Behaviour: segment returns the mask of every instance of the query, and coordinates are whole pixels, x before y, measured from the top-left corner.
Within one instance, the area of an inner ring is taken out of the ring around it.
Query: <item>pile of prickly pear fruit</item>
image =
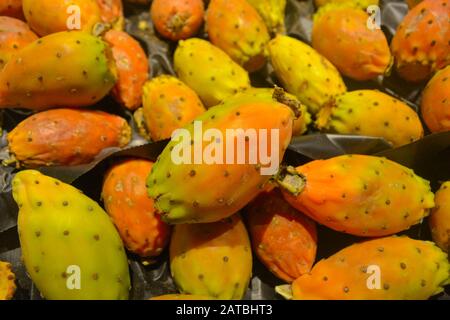
[[[0,300],[31,298],[22,285],[28,282],[46,300],[238,300],[250,298],[304,300],[423,300],[448,296],[450,281],[450,168],[450,0],[391,1],[201,0],[4,0],[0,5],[0,117],[3,137],[0,141],[0,207],[10,211],[0,213],[0,241],[13,233],[18,246],[13,253],[5,250],[15,244],[0,243]],[[13,198],[14,206],[1,203]],[[391,21],[390,16],[402,17],[401,21]]]

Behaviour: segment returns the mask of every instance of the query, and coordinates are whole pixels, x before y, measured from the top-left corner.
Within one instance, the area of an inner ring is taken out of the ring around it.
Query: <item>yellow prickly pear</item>
[[[11,265],[9,263],[0,261],[0,301],[3,300],[9,300],[13,297],[16,290],[15,280],[15,276],[11,269]]]

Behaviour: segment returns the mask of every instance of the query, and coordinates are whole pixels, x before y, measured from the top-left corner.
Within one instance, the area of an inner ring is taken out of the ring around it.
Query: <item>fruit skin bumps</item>
[[[19,207],[18,230],[23,259],[27,271],[36,286],[44,298],[48,300],[127,300],[130,282],[127,257],[122,242],[118,233],[106,212],[95,202],[83,194],[77,189],[56,179],[43,175],[37,171],[31,170],[26,170],[17,173],[13,180],[13,196]]]
[[[414,174],[412,170],[387,159],[373,156],[353,155],[337,156],[327,160],[316,160],[299,167],[287,169],[285,177],[283,172],[279,178],[285,199],[295,208],[319,223],[337,231],[364,237],[378,237],[395,234],[421,222],[429,213],[434,206],[434,195],[431,191],[429,182]]]
[[[153,165],[151,161],[140,159],[128,159],[114,165],[107,173],[103,184],[102,197],[106,211],[111,217],[127,249],[136,254],[142,257],[154,257],[159,255],[163,250],[168,242],[170,234],[170,228],[165,223],[161,221],[160,216],[156,214],[152,199],[147,196],[147,191],[145,185],[145,181]]]
[[[315,114],[324,106],[334,100],[337,95],[346,92],[346,87],[337,69],[326,59],[305,43],[291,37],[278,35],[275,39],[271,40],[268,47],[269,51],[270,59],[276,75],[288,92],[296,96],[302,103],[306,105],[311,113]]]
[[[433,243],[428,241],[413,240],[405,236],[399,237],[390,237],[367,241],[349,246],[330,257],[320,261],[314,266],[311,272],[300,277],[292,285],[294,299],[303,300],[328,299],[347,300],[424,300],[443,291],[443,287],[450,282],[450,265],[447,259],[447,255]],[[373,279],[378,276],[380,283]]]
[[[107,95],[116,83],[117,71],[108,46],[101,39],[80,31],[71,31],[52,34],[37,40],[24,48],[14,56],[14,59],[7,63],[0,75],[0,107],[5,108],[17,107],[38,110],[60,107],[81,107],[93,105]],[[38,56],[40,63],[35,63]]]
[[[342,74],[356,80],[363,81],[373,79],[388,72],[391,66],[392,59],[387,39],[381,29],[368,29],[367,22],[370,18],[368,14],[359,8],[356,4],[350,3],[335,5],[328,5],[320,9],[314,17],[314,23],[312,35],[312,46],[334,64]]]
[[[391,44],[391,49],[396,61],[396,68],[398,73],[403,79],[413,82],[419,82],[428,79],[432,74],[446,66],[450,63],[449,43],[450,39],[450,25],[448,21],[450,14],[450,0],[437,1],[433,0],[425,0],[410,10],[398,28]]]
[[[448,66],[442,70],[437,72],[424,89],[421,104],[421,110],[422,116],[429,130],[434,133],[437,132],[450,131],[450,66]]]
[[[11,162],[15,162],[18,167],[34,168],[44,166],[66,166],[83,164],[91,162],[103,149],[113,147],[125,147],[131,140],[131,129],[124,118],[102,112],[71,109],[57,109],[38,113],[24,120],[7,135],[11,157]]]
[[[243,298],[251,278],[252,272],[252,256],[250,243],[246,229],[239,215],[235,215],[222,221],[209,224],[188,224],[175,226],[170,246],[170,267],[172,276],[181,293],[205,296],[223,300],[238,300]]]
[[[436,206],[433,210],[430,216],[429,222],[432,234],[433,240],[441,249],[448,253],[450,252],[450,181],[448,181],[443,183],[441,187],[436,194]]]
[[[8,300],[12,299],[16,291],[15,276],[11,268],[11,264],[10,264],[6,262],[0,261],[0,301],[4,300]]]
[[[420,139],[424,136],[424,129],[417,113],[410,107],[401,101],[379,91],[373,90],[357,90],[340,95],[335,101],[322,108],[317,117],[316,125],[321,131],[342,134],[350,134],[372,136],[384,138],[395,147],[405,145],[416,141]]]

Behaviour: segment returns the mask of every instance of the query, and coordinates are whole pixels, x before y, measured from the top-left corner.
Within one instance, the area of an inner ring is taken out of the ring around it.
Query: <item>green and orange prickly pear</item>
[[[206,20],[206,26],[210,41],[229,55],[231,58],[250,72],[256,71],[265,65],[266,60],[265,53],[267,44],[270,38],[267,28],[263,20],[256,10],[245,0],[211,0],[207,11]]]
[[[275,174],[291,139],[294,113],[285,103],[294,103],[293,109],[299,106],[293,101],[284,101],[286,98],[281,89],[274,94],[275,99],[270,100],[264,95],[242,93],[228,99],[222,104],[210,109],[178,133],[167,146],[154,166],[148,181],[149,194],[155,201],[155,206],[162,215],[164,221],[174,224],[187,223],[202,223],[215,222],[235,214],[269,186],[271,175]],[[212,189],[212,184],[220,186]]]
[[[148,79],[149,75],[149,63],[146,53],[138,42],[126,32],[114,30],[110,30],[105,34],[104,39],[110,46],[112,50],[112,54],[116,63],[118,75],[118,79],[116,84],[112,91],[114,98],[121,104],[130,110],[134,110],[141,106],[142,102],[142,88],[144,84]]]
[[[117,70],[108,46],[101,39],[80,31],[72,31],[53,34],[37,40],[19,51],[5,66],[0,75],[0,108],[17,107],[39,110],[55,107],[80,107],[93,105],[109,93],[116,81]],[[35,63],[38,56],[40,63]]]
[[[0,72],[4,66],[11,58],[15,54],[21,49],[27,45],[38,39],[37,35],[29,29],[28,25],[22,21],[17,19],[4,16],[0,16]]]
[[[446,252],[450,254],[450,181],[443,183],[436,195],[435,202],[436,200],[436,206],[433,210],[430,216],[429,222],[433,239],[440,248]]]
[[[12,299],[16,291],[15,276],[11,268],[11,264],[9,263],[0,261],[0,301],[3,300],[8,300]]]
[[[100,15],[103,22],[108,24],[112,26],[116,30],[123,30],[124,26],[124,20],[123,7],[122,0],[97,0],[97,3],[100,9]]]
[[[196,295],[180,294],[167,294],[169,295],[165,295],[154,297],[148,300],[151,300],[196,300],[212,300],[212,298],[207,296]]]
[[[261,193],[247,208],[247,218],[249,231],[253,248],[260,261],[275,275],[279,278],[287,282],[292,282],[300,276],[310,271],[315,261],[317,245],[317,235],[315,223],[310,220],[289,205],[283,198],[279,190],[275,190],[268,193]]]
[[[152,0],[151,13],[152,20],[157,31],[164,37],[173,41],[184,40],[193,36],[198,32],[204,21],[204,5],[203,0]]]
[[[306,44],[296,39],[286,36],[279,35],[269,43],[269,50],[271,62],[274,68],[276,75],[288,92],[295,95],[302,103],[306,105],[311,113],[316,114],[323,106],[332,101],[338,95],[346,92],[346,87],[338,71],[328,60]]]
[[[335,133],[361,135],[379,137],[383,138],[396,147],[411,143],[422,138],[424,134],[424,129],[417,113],[405,103],[379,91],[373,90],[359,90],[350,92],[337,97],[335,101],[322,108],[317,117],[316,125],[321,131]]]
[[[18,19],[24,20],[24,16],[22,6],[22,0],[2,0],[0,3],[0,16],[7,16],[12,17]]]
[[[13,180],[13,196],[19,207],[18,228],[23,260],[29,275],[44,298],[50,300],[104,300],[127,299],[130,286],[128,263],[122,241],[118,233],[106,212],[94,201],[84,195],[76,188],[33,170],[27,170],[17,173]]]
[[[425,0],[410,10],[402,22],[399,26],[391,44],[392,51],[396,61],[395,65],[398,73],[403,79],[413,82],[417,82],[428,79],[435,72],[450,64],[450,54],[449,50],[450,36],[450,24],[448,20],[450,15],[450,0],[444,0],[438,1],[434,0]]]
[[[285,199],[294,207],[319,223],[337,231],[359,236],[370,237],[377,237],[395,234],[421,222],[429,213],[430,209],[434,207],[434,196],[430,188],[429,182],[414,174],[412,170],[387,159],[373,156],[353,155],[337,156],[327,160],[317,160],[296,168],[289,167],[285,172],[281,172],[279,180]]]
[[[286,32],[285,21],[285,13],[287,2],[286,0],[247,0],[248,4],[249,3],[256,9],[263,19],[269,31],[273,35],[279,34],[283,34]]]
[[[207,296],[221,300],[242,299],[244,296],[250,281],[252,273],[252,259],[251,246],[246,228],[239,215],[237,214],[222,221],[209,224],[188,224],[175,226],[170,246],[170,267],[172,276],[181,293]]]
[[[131,140],[131,129],[125,119],[102,112],[86,110],[64,109],[57,109],[38,113],[24,120],[8,134],[9,150],[12,158],[4,162],[9,163],[13,162],[19,167],[34,168],[44,166],[66,166],[90,163],[103,149],[115,147],[125,147]]]
[[[356,80],[363,81],[373,79],[390,71],[392,59],[388,42],[385,35],[381,29],[368,29],[367,22],[370,18],[368,14],[362,10],[354,2],[341,4],[330,4],[322,7],[314,17],[314,24],[312,34],[312,47],[332,62],[342,74]]]
[[[425,123],[429,130],[434,133],[437,132],[450,131],[450,66],[448,66],[442,70],[437,72],[427,85],[423,92],[421,103],[421,113]]]
[[[405,236],[400,237],[389,237],[371,240],[349,246],[326,259],[320,261],[315,265],[310,273],[301,276],[292,285],[293,298],[299,300],[425,300],[443,291],[443,287],[450,282],[450,265],[447,260],[447,255],[431,242],[411,239]]]
[[[200,39],[194,38],[184,41],[180,41],[174,57],[174,66],[179,78],[197,93],[207,108],[217,105],[225,99],[232,96],[237,93],[250,87],[250,81],[248,73],[240,66],[236,63],[223,51],[207,41]],[[201,71],[197,66],[202,66]]]
[[[22,0],[24,14],[28,24],[38,35],[43,36],[64,31],[77,30],[91,33],[95,24],[102,22],[100,8],[96,0],[73,0],[69,1],[65,0]]]
[[[150,173],[153,162],[142,159],[130,159],[121,162],[113,166],[107,173],[103,184],[102,197],[106,211],[111,217],[127,249],[136,254],[142,257],[154,257],[159,255],[163,250],[168,242],[170,234],[170,227],[160,220],[160,216],[156,214],[152,199],[147,196],[146,183],[146,179]]]
[[[147,137],[153,141],[158,141],[171,138],[172,134],[175,130],[183,127],[191,122],[197,117],[205,112],[206,110],[197,94],[192,89],[176,78],[168,75],[163,75],[152,79],[145,84],[143,90],[143,108],[138,110],[134,115],[142,136]]]

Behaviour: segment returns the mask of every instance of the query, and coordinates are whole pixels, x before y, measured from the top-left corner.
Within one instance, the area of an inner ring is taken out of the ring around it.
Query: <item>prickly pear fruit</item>
[[[279,35],[269,43],[270,58],[276,74],[279,79],[287,91],[295,95],[302,103],[306,105],[311,113],[315,114],[325,105],[334,99],[338,95],[346,92],[346,87],[338,71],[326,58],[322,56],[309,46],[302,42],[291,37]]]
[[[431,213],[429,221],[432,234],[433,240],[441,249],[448,253],[450,252],[450,181],[446,181],[448,182],[443,183],[440,189],[436,194],[436,206]]]
[[[108,46],[98,38],[81,31],[66,32],[56,33],[37,40],[21,50],[14,57],[4,68],[0,75],[0,107],[19,107],[39,110],[54,107],[79,107],[92,105],[99,101],[109,92],[116,82],[116,73],[115,64],[111,56]],[[40,63],[35,63],[38,56]]]
[[[139,42],[125,32],[114,30],[110,30],[105,35],[105,41],[111,46],[118,73],[118,80],[112,92],[113,96],[122,105],[131,110],[137,109],[142,103],[142,88],[144,84],[148,79],[149,75],[149,62],[146,54]]]
[[[403,236],[401,237],[390,237],[367,241],[349,246],[330,257],[319,262],[315,265],[310,273],[303,275],[294,282],[292,286],[294,299],[303,300],[320,299],[355,300],[424,300],[443,291],[443,286],[449,283],[449,276],[450,266],[447,260],[447,255],[431,242],[416,240]],[[377,274],[380,278],[379,283],[371,279]]]
[[[249,94],[244,92],[226,100],[223,104],[212,108],[198,118],[171,141],[161,155],[148,179],[149,195],[155,199],[155,206],[162,215],[164,221],[174,224],[187,223],[202,223],[215,222],[230,216],[241,209],[266,188],[270,181],[271,175],[275,174],[291,139],[294,114],[287,105],[277,102],[287,98],[281,95],[270,101],[264,96]],[[212,188],[211,183],[220,184],[220,188]],[[261,154],[267,153],[269,160]]]
[[[38,39],[37,35],[29,29],[28,25],[22,21],[17,19],[4,16],[0,16],[0,72],[4,66],[11,58],[15,54],[21,49],[27,45]]]
[[[175,69],[179,78],[190,87],[199,95],[206,107],[211,107],[217,105],[225,99],[237,93],[250,87],[250,81],[248,73],[231,59],[227,54],[207,41],[200,39],[195,38],[184,41],[180,41],[175,53],[174,61]],[[202,66],[201,71],[195,66]]]
[[[225,52],[234,60],[250,72],[256,71],[265,65],[266,60],[265,55],[266,46],[270,39],[268,31],[264,21],[255,9],[245,0],[211,0],[207,11],[206,20],[207,31],[211,42]]]
[[[334,230],[354,235],[368,237],[376,237],[394,234],[407,229],[413,225],[421,222],[429,213],[430,209],[434,207],[434,196],[430,189],[429,182],[415,175],[413,171],[392,161],[380,157],[357,155],[346,155],[324,160],[318,160],[296,168],[288,168],[285,178],[281,175],[281,184],[284,197],[293,207],[309,216],[316,221]]]
[[[206,296],[197,295],[177,294],[167,294],[169,295],[165,295],[154,297],[148,300],[210,300],[213,298]]]
[[[369,29],[366,22],[370,19],[369,15],[352,2],[345,4],[331,4],[321,8],[314,17],[314,25],[312,35],[312,47],[332,62],[341,73],[353,79],[361,81],[373,79],[388,72],[390,69],[392,59],[387,39],[381,29]]]
[[[420,120],[416,112],[403,102],[379,91],[373,90],[359,90],[348,92],[336,98],[335,101],[322,108],[318,115],[316,124],[319,129],[325,132],[344,134],[351,134],[380,137],[384,138],[394,146],[401,146],[418,140],[422,138],[424,134],[424,130]]]
[[[254,251],[262,263],[269,268],[270,271],[279,278],[287,282],[292,282],[303,274],[310,271],[315,260],[317,245],[317,238],[316,227],[314,223],[289,205],[283,198],[278,189],[268,193],[262,193],[248,206],[247,213],[247,218],[249,230]]]
[[[15,280],[15,276],[11,269],[11,265],[9,263],[0,261],[0,301],[3,300],[9,300],[13,297],[16,290]]]
[[[131,138],[131,129],[124,118],[102,112],[85,110],[63,109],[58,109],[38,113],[24,120],[13,130],[8,135],[9,149],[11,156],[10,162],[15,162],[20,167],[33,168],[43,166],[79,165],[91,162],[104,148],[123,147],[127,145]]]
[[[160,220],[160,216],[156,214],[154,209],[153,200],[148,197],[145,185],[146,179],[150,173],[153,163],[147,160],[131,159],[122,162],[113,166],[107,173],[103,184],[102,195],[106,211],[111,217],[124,243],[128,250],[143,257],[151,257],[158,256],[163,250],[168,242],[170,233],[170,229],[165,223]]]
[[[69,1],[65,0],[23,0],[23,10],[27,21],[29,25],[38,35],[43,36],[64,31],[74,30],[78,30],[90,33],[95,25],[101,21],[101,12],[97,0],[73,0]]]
[[[287,2],[286,0],[246,0],[256,9],[263,19],[270,33],[274,35],[279,34],[283,34],[286,32],[285,25],[285,13]]]
[[[407,3],[409,8],[412,8],[422,1],[423,0],[406,0]]]
[[[171,76],[163,75],[152,79],[145,84],[143,90],[143,109],[137,112],[135,118],[137,118],[140,129],[142,134],[149,137],[153,141],[158,141],[171,138],[173,132],[177,129],[179,129],[190,123],[197,117],[206,111],[200,99],[194,91],[176,78]]]
[[[225,220],[209,224],[188,224],[175,226],[170,246],[170,265],[172,276],[181,293],[186,294],[203,295],[222,300],[243,299],[252,275],[252,261],[251,246],[246,229],[239,215],[237,214]]]
[[[175,41],[187,39],[195,35],[199,30],[203,23],[204,17],[204,5],[202,0],[153,0],[151,8],[151,14],[152,20],[157,31],[165,38]]]
[[[45,299],[53,300],[98,300],[127,299],[130,286],[130,281],[127,258],[121,239],[109,217],[103,209],[95,202],[73,187],[33,170],[26,170],[18,173],[13,180],[13,196],[19,207],[18,229],[24,264],[31,278]],[[79,281],[71,279],[70,276],[79,276]]]
[[[448,66],[437,73],[430,81],[424,90],[423,93],[421,105],[421,111],[424,121],[431,132],[437,132],[450,131],[450,66]]]
[[[379,4],[379,0],[355,0],[357,1],[351,0],[315,0],[315,3],[317,7],[319,7],[327,4],[336,3],[353,3],[357,5],[359,7],[364,9],[370,6],[371,5],[377,5]]]
[[[124,20],[123,7],[122,0],[96,0],[99,7],[102,21],[111,25],[114,29],[119,30],[123,30],[124,24]]]
[[[448,49],[450,41],[450,24],[448,20],[450,15],[450,0],[437,1],[433,0],[425,0],[410,10],[407,15],[399,26],[391,44],[392,51],[396,61],[396,68],[399,75],[407,81],[416,82],[428,79],[436,71],[450,64],[450,54]]]
[[[22,6],[22,0],[2,0],[0,4],[0,16],[7,16],[23,20],[24,18]]]

